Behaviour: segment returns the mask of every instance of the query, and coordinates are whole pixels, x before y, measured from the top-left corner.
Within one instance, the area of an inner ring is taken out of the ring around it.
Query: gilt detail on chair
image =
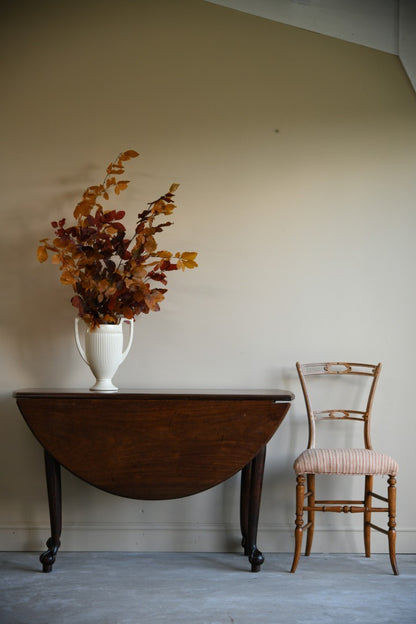
[[[313,411],[313,414],[316,421],[320,420],[337,419],[348,419],[353,420],[364,421],[367,413],[355,410],[348,410],[334,409],[332,410]]]
[[[352,365],[345,363],[338,362],[336,363],[329,363],[325,364],[324,369],[326,373],[331,374],[346,374],[350,373],[352,369]]]
[[[302,371],[305,375],[324,375],[328,374],[339,375],[356,374],[369,376],[373,376],[377,367],[377,366],[368,364],[358,363],[336,362],[323,362],[321,363],[313,363],[301,364],[299,365]]]

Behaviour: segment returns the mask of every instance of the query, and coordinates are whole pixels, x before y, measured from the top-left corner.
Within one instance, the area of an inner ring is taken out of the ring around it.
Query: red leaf
[[[78,309],[81,315],[84,311],[84,303],[82,299],[79,295],[76,295],[71,298],[71,302],[74,307],[78,308]]]

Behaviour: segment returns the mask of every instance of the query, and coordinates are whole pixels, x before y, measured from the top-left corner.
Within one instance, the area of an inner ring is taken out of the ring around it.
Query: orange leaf
[[[108,225],[106,228],[106,232],[111,235],[117,234],[118,233],[118,229],[117,229],[111,225]]]
[[[66,270],[64,270],[61,275],[60,282],[66,285],[71,285],[75,284],[77,280],[76,279],[70,271]]]
[[[47,261],[48,255],[46,248],[43,246],[39,246],[37,250],[37,258],[40,263]]]
[[[119,165],[117,164],[111,163],[107,168],[107,174],[113,174],[118,175],[124,172],[124,169],[120,163]]]
[[[134,158],[140,155],[139,154],[137,151],[133,150],[130,149],[122,153],[121,156],[122,160],[127,160],[131,158]]]
[[[164,297],[163,293],[158,290],[154,289],[151,293],[145,295],[145,300],[146,304],[150,310],[154,311],[158,311],[159,309],[159,305],[158,305],[164,298]]]
[[[104,323],[115,323],[117,319],[116,318],[116,317],[112,315],[107,313],[104,317],[103,319]]]
[[[63,257],[62,262],[63,267],[67,268],[69,267],[73,268],[75,267],[75,263],[74,258],[67,255]]]
[[[154,237],[149,235],[146,240],[144,245],[144,249],[147,253],[151,253],[155,251],[157,249],[157,245],[156,241]]]
[[[135,265],[131,270],[131,274],[133,275],[136,280],[140,280],[146,276],[146,270],[143,266],[139,265]]]
[[[132,319],[134,316],[134,312],[130,307],[126,306],[124,306],[122,311],[123,313],[123,317],[127,319]]]
[[[171,252],[162,250],[163,251],[158,251],[156,255],[160,258],[164,258],[168,259],[172,257],[172,253]]]
[[[100,293],[102,293],[108,288],[109,284],[109,283],[107,280],[103,279],[104,280],[100,280],[97,285],[97,288]]]
[[[85,216],[89,215],[93,207],[94,203],[90,200],[84,200],[80,202],[79,202],[76,207],[73,214],[75,219],[77,219],[81,216]]]
[[[117,182],[117,186],[119,189],[120,190],[125,190],[127,188],[129,181],[126,181],[122,180],[124,181],[119,181]]]

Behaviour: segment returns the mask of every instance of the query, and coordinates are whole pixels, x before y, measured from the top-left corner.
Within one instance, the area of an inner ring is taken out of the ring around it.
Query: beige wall
[[[411,508],[413,448],[415,436],[412,363],[415,350],[415,293],[416,97],[397,57],[196,0],[95,0],[11,2],[2,21],[2,120],[1,285],[0,549],[41,549],[49,531],[41,450],[18,413],[12,395],[14,388],[32,386],[88,386],[93,378],[75,350],[70,289],[60,285],[55,266],[38,265],[35,255],[38,239],[50,235],[49,222],[58,217],[69,216],[86,185],[101,181],[103,168],[121,149],[136,148],[143,156],[128,167],[132,186],[117,204],[128,211],[131,226],[138,211],[175,181],[181,184],[174,227],[164,234],[166,247],[199,250],[199,270],[170,278],[170,289],[161,312],[137,319],[133,349],[115,377],[120,387],[288,388],[298,398],[268,450],[259,543],[266,550],[291,551],[294,498],[293,458],[306,442],[306,419],[294,368],[295,360],[342,359],[384,363],[375,409],[375,446],[395,456],[400,463],[398,551],[414,551],[416,528]],[[142,502],[114,498],[64,474],[64,549],[238,549],[238,478],[194,498],[168,502]],[[321,519],[316,549],[361,550],[360,518]],[[375,549],[385,550],[385,536],[375,535]],[[351,527],[346,536],[335,528]]]

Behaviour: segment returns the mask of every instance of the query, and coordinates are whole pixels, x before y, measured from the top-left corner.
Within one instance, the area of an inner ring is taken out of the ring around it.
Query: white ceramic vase
[[[85,335],[85,349],[82,347],[79,334],[79,325],[80,317],[75,317],[75,338],[77,347],[80,354],[83,359],[89,366],[96,379],[96,383],[89,390],[100,392],[114,392],[119,389],[112,383],[112,378],[120,365],[124,360],[130,349],[133,337],[133,320],[127,319],[122,319],[118,325],[106,324],[100,325],[94,329],[88,328]],[[123,352],[123,323],[129,324],[129,333],[127,345]]]

